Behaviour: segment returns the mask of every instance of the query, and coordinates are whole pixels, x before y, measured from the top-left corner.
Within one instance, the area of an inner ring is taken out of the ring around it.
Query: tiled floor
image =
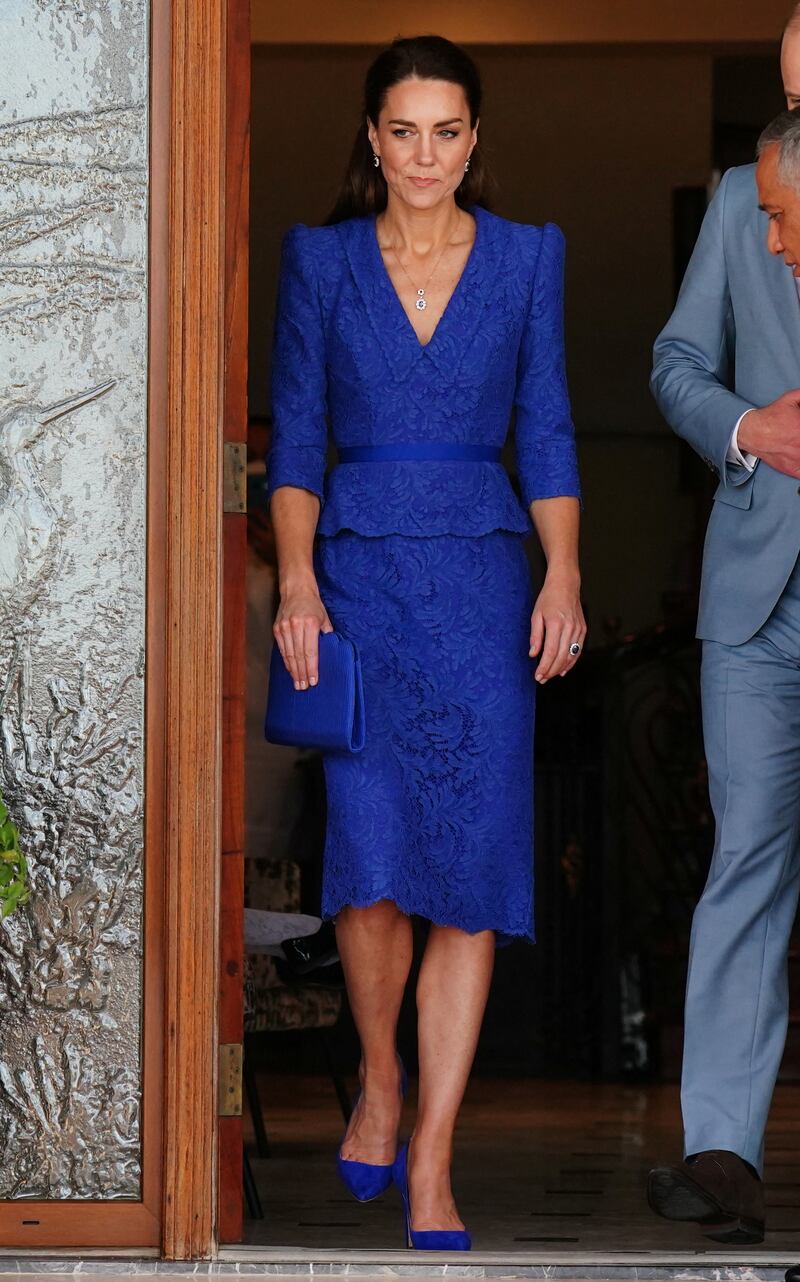
[[[644,1199],[644,1181],[650,1165],[679,1158],[679,1114],[676,1088],[484,1080],[471,1083],[459,1130],[454,1183],[460,1211],[472,1232],[475,1250],[529,1252],[552,1249],[639,1255],[644,1251],[721,1251],[707,1242],[695,1225],[671,1224],[652,1216]],[[246,1136],[265,1214],[263,1220],[246,1220],[245,1243],[313,1249],[398,1250],[405,1245],[397,1190],[366,1206],[353,1201],[338,1182],[332,1160],[343,1126],[329,1082],[324,1079],[261,1077],[262,1100],[273,1153],[266,1161],[255,1156],[252,1134],[246,1121]],[[787,1261],[800,1260],[800,1086],[783,1086],[777,1092],[768,1141],[768,1234],[763,1249],[786,1252]],[[411,1128],[415,1094],[412,1081],[404,1132]]]

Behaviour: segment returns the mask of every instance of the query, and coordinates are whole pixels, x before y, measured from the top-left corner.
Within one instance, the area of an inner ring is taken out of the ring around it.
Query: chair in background
[[[267,1158],[270,1151],[254,1063],[256,1044],[261,1038],[289,1031],[300,1031],[316,1037],[345,1121],[349,1121],[352,1103],[335,1058],[327,1032],[338,1023],[343,1007],[344,995],[340,968],[335,956],[321,955],[303,968],[306,973],[296,977],[284,959],[282,941],[297,936],[312,937],[322,926],[321,920],[301,913],[300,867],[291,860],[249,859],[245,868],[245,968],[243,1077],[260,1157]]]

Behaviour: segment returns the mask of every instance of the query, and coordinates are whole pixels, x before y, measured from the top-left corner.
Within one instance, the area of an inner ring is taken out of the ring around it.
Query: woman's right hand
[[[282,593],[273,629],[273,633],[286,667],[293,679],[296,689],[303,689],[318,684],[318,638],[320,631],[331,633],[334,629],[321,598],[315,581],[306,584],[295,586]]]

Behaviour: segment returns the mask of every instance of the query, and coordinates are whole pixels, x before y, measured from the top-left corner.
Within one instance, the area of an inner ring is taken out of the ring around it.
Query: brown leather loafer
[[[709,1239],[726,1244],[755,1244],[763,1241],[765,1220],[763,1183],[736,1153],[724,1150],[711,1150],[692,1155],[676,1166],[651,1170],[648,1181],[648,1201],[652,1210],[667,1219],[698,1222]]]

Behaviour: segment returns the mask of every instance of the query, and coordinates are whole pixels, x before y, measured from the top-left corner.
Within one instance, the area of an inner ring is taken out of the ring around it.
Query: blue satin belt
[[[501,447],[478,444],[434,442],[412,442],[367,446],[342,447],[338,449],[338,462],[343,463],[412,460],[457,460],[501,462]]]

